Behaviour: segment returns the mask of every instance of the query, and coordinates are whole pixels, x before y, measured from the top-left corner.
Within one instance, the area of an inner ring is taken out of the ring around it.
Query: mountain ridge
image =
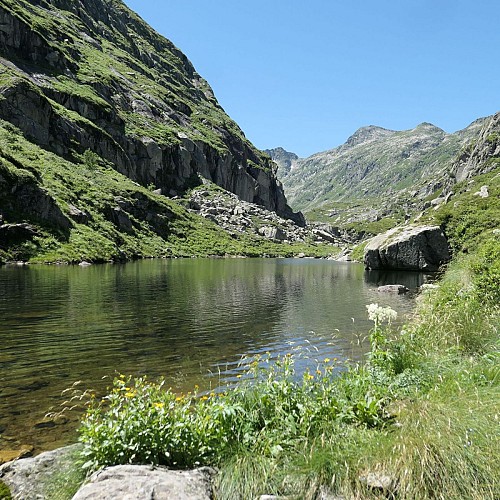
[[[170,42],[150,28],[120,0],[82,0],[76,3],[65,0],[37,0],[32,2],[3,0],[0,4],[0,52],[4,59],[9,58],[10,64],[3,64],[1,115],[43,146],[68,157],[82,154],[87,148],[114,164],[118,170],[144,186],[153,184],[167,194],[175,195],[186,187],[195,175],[200,174],[242,198],[300,222],[302,217],[293,213],[287,205],[281,186],[275,179],[269,159],[249,142],[235,122],[228,117],[216,100],[208,83],[200,77],[185,55]],[[77,143],[68,148],[72,137]]]
[[[293,170],[288,175],[280,177],[286,190],[289,202],[296,209],[312,211],[333,202],[356,202],[362,199],[376,199],[386,197],[394,197],[396,193],[417,191],[424,198],[442,186],[441,180],[447,176],[453,160],[467,144],[477,138],[481,128],[490,117],[477,119],[464,129],[451,134],[428,122],[424,122],[409,130],[395,131],[372,125],[360,128],[349,137],[345,143],[334,148],[296,160]]]

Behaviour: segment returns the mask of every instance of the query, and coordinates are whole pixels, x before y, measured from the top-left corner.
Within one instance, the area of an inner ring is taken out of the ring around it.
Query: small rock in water
[[[51,419],[45,419],[34,424],[34,428],[39,429],[46,428],[50,428],[55,427],[56,423]]]
[[[48,386],[49,382],[48,381],[40,380],[35,380],[29,384],[27,384],[23,386],[19,386],[18,389],[22,391],[27,391],[31,392],[32,391],[36,391]]]
[[[379,292],[395,293],[399,294],[403,294],[408,292],[409,290],[406,286],[399,284],[392,284],[394,285],[389,285],[379,286],[378,289]]]

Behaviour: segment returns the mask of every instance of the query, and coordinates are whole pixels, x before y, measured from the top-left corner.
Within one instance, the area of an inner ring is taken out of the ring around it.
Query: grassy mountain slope
[[[208,83],[200,77],[186,57],[170,42],[155,32],[119,0],[0,0],[0,196],[1,248],[5,258],[32,258],[37,255],[43,260],[105,260],[109,258],[177,254],[206,254],[214,239],[218,240],[213,253],[240,253],[246,243],[238,243],[203,219],[197,219],[167,197],[181,196],[204,178],[248,201],[302,224],[303,218],[289,208],[269,157],[255,148],[218,104]]]
[[[485,119],[479,119],[463,130],[451,135],[430,124],[424,123],[412,130],[393,131],[373,126],[361,128],[342,145],[334,149],[298,160],[288,175],[282,177],[289,201],[294,207],[308,212],[308,217],[328,219],[329,215],[336,216],[346,208],[359,204],[366,210],[359,215],[361,220],[378,219],[396,208],[410,211],[414,205],[440,188],[444,179],[448,177],[452,162],[461,150],[478,136]]]
[[[288,256],[303,252],[313,255],[328,255],[334,247],[307,243],[292,244],[275,242],[252,232],[231,235],[217,224],[186,209],[187,199],[172,200],[138,184],[115,170],[112,164],[92,153],[83,154],[79,163],[71,162],[30,142],[10,123],[0,120],[0,262],[21,260],[35,262],[98,262],[149,257],[174,257],[215,255]],[[255,220],[256,226],[266,223]]]

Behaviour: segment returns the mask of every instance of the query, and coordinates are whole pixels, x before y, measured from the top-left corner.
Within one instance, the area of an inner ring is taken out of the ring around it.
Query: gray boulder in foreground
[[[31,458],[23,458],[8,462],[0,466],[0,479],[9,487],[13,500],[39,499],[50,500],[52,496],[48,489],[52,479],[57,475],[64,475],[65,471],[69,471],[73,466],[73,460],[81,445],[77,444],[46,452]]]
[[[437,226],[409,226],[402,228],[395,228],[373,238],[365,247],[364,262],[366,269],[389,269],[396,270],[437,271],[441,265],[449,261],[451,257],[447,240],[442,230]]]
[[[89,482],[80,488],[72,500],[127,500],[144,499],[167,500],[209,500],[213,498],[211,479],[214,473],[213,469],[206,467],[193,470],[169,470],[163,467],[153,467],[146,465],[119,465],[103,469],[95,473],[90,477]]]

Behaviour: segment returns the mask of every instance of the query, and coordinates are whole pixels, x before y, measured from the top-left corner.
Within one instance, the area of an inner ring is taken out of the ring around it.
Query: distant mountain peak
[[[378,139],[385,136],[395,133],[395,131],[372,125],[359,128],[353,135],[351,135],[347,140],[345,145],[354,146],[374,140]]]
[[[264,152],[266,152],[272,159],[280,157],[285,157],[293,159],[298,159],[299,157],[295,153],[287,151],[282,147],[278,147],[270,149],[265,149]]]
[[[415,126],[415,130],[421,129],[430,130],[443,133],[447,133],[442,129],[429,122],[421,122],[416,128]]]
[[[295,153],[286,151],[283,147],[277,147],[276,148],[268,149],[264,150],[278,166],[278,178],[288,175],[295,165],[299,158]]]
[[[282,169],[278,171],[289,200],[296,208],[308,211],[337,202],[345,203],[365,199],[377,200],[377,207],[388,207],[395,199],[396,193],[402,193],[402,199],[408,200],[408,190],[416,193],[420,190],[427,195],[434,190],[449,169],[456,156],[463,147],[479,136],[480,126],[470,126],[465,130],[450,134],[430,123],[424,122],[412,129],[395,131],[372,125],[360,128],[342,145],[297,161],[291,170],[285,176]]]

